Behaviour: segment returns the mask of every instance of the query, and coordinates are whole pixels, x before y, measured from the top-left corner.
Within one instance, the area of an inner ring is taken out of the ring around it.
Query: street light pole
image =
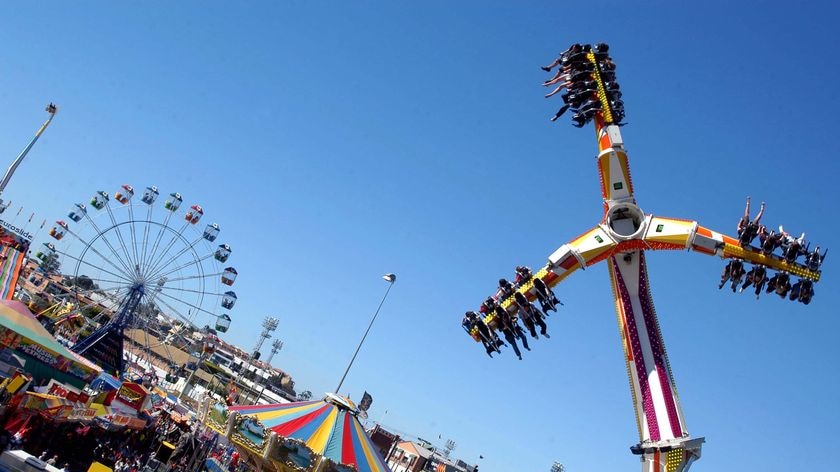
[[[336,394],[340,394],[340,390],[346,377],[370,330],[392,287],[396,279],[396,274],[390,273],[383,276],[383,279],[389,283],[388,287],[377,309],[376,310],[372,319],[347,367],[335,391]]]

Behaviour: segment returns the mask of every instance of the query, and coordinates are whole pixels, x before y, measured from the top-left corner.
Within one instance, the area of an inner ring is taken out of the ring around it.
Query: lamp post
[[[396,275],[392,273],[384,275],[382,278],[388,282],[388,287],[379,305],[374,314],[372,319],[347,367],[335,391],[336,394],[339,394],[342,385],[347,375],[369,332],[393,285],[396,279]]]

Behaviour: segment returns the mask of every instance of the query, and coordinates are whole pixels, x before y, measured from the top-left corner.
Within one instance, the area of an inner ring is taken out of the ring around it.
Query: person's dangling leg
[[[564,105],[564,106],[560,108],[556,114],[549,120],[554,121],[555,121],[567,111],[570,107],[569,105]]]
[[[556,306],[559,302],[554,295],[554,294],[548,287],[543,280],[537,277],[534,281],[534,285],[544,312],[551,310],[556,311]]]
[[[547,332],[547,326],[545,322],[544,321],[542,316],[535,316],[535,322],[540,328],[540,333],[546,337],[546,338],[550,338],[550,337]]]
[[[541,67],[541,69],[547,72],[548,72],[555,67],[561,64],[562,60],[562,57],[558,57],[555,61],[553,61],[550,65]]]
[[[752,221],[752,223],[757,225],[762,217],[765,210],[765,202],[761,202],[760,207],[760,209],[756,216]]]
[[[516,340],[514,334],[509,330],[504,331],[504,336],[513,349],[518,358],[521,360],[521,353],[517,345]]]
[[[517,324],[515,330],[516,330],[516,334],[520,339],[522,341],[523,345],[524,348],[529,351],[531,350],[528,344],[527,336],[526,336],[525,332],[522,327]]]
[[[567,84],[563,83],[553,90],[547,94],[546,93],[545,98],[549,98],[566,88]]]
[[[485,350],[486,352],[489,357],[492,358],[493,347],[489,344],[487,340],[482,336],[481,339],[483,346],[484,344]]]
[[[729,279],[730,277],[730,270],[732,265],[732,261],[731,261],[727,263],[727,264],[724,268],[723,272],[721,276],[721,280],[719,284],[719,289],[721,289]]]
[[[744,215],[739,221],[737,227],[737,233],[739,237],[741,236],[750,221],[749,213],[750,209],[750,198],[748,195],[746,202],[745,210]]]
[[[524,319],[523,321],[526,327],[533,338],[538,339],[539,339],[539,337],[536,331],[534,321],[531,319]]]

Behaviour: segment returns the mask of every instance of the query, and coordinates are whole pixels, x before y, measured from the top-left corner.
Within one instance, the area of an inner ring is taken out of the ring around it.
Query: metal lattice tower
[[[444,449],[444,456],[448,459],[451,453],[457,446],[456,442],[450,439],[448,439],[445,444]]]
[[[263,329],[259,336],[252,355],[256,357],[261,349],[262,345],[264,341],[271,337],[271,333],[278,327],[279,321],[278,319],[270,316],[268,316],[263,319],[262,326]]]
[[[274,355],[282,349],[284,344],[282,340],[276,339],[272,342],[272,348],[270,352],[270,354],[267,360],[266,359],[266,363],[270,365]]]

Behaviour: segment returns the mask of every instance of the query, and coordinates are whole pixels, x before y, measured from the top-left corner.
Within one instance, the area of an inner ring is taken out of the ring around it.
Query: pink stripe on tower
[[[652,299],[649,288],[644,252],[640,251],[639,277],[640,281],[639,288],[639,293],[642,311],[659,379],[673,436],[678,438],[682,436],[682,432],[674,397],[671,388],[671,381],[665,360],[665,353],[661,336],[655,316]]]
[[[634,361],[642,399],[642,403],[646,418],[650,439],[657,441],[661,439],[651,391],[648,381],[647,372],[629,292],[622,276],[615,256],[610,258],[615,276],[615,283],[617,287],[621,303],[624,309],[626,326],[630,336],[629,344],[633,353]]]

